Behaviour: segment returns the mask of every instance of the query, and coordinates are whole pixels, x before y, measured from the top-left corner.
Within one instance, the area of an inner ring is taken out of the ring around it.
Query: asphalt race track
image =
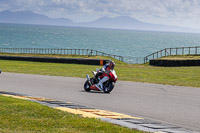
[[[37,97],[42,97],[55,99],[63,101],[71,102],[95,108],[107,110],[121,113],[133,116],[145,118],[152,120],[160,121],[183,127],[188,129],[193,130],[200,132],[200,88],[184,87],[165,85],[161,85],[144,83],[128,82],[122,81],[118,81],[114,89],[110,94],[106,94],[99,92],[85,92],[83,89],[83,85],[86,79],[80,78],[50,76],[10,73],[2,72],[0,75],[0,91],[4,91],[20,93],[29,95]]]

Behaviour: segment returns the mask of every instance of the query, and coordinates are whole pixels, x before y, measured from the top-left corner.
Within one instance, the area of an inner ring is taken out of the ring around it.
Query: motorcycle
[[[109,74],[103,73],[100,76],[96,77],[94,71],[93,73],[94,77],[90,78],[88,74],[86,76],[87,79],[84,85],[84,90],[88,92],[92,90],[97,91],[102,91],[102,90],[100,90],[94,85],[99,83],[98,82],[105,76],[107,76],[110,78],[105,82],[103,84],[103,91],[105,93],[110,93],[112,91],[117,80],[117,76],[114,70],[112,70]],[[97,69],[96,73],[99,72]]]

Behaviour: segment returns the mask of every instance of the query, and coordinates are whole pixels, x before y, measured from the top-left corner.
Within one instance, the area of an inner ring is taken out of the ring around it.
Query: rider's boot
[[[98,72],[93,71],[92,72],[95,77],[97,73]]]
[[[86,76],[89,84],[92,85],[88,74]]]
[[[103,92],[104,92],[103,85],[103,83],[107,81],[109,78],[106,76],[104,77],[100,80],[98,84],[95,84],[96,87]]]

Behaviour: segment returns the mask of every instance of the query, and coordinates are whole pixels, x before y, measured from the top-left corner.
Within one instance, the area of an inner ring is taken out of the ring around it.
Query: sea
[[[92,49],[107,53],[121,56],[138,57],[144,57],[152,53],[165,48],[185,47],[194,46],[200,46],[200,34],[196,33],[189,33],[169,32],[147,31],[126,30],[116,29],[87,28],[75,27],[50,26],[38,25],[16,24],[10,24],[0,23],[0,48],[54,48],[77,49]]]

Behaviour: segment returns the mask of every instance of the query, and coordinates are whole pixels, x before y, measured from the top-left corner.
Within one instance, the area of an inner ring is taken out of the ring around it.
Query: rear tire
[[[115,83],[113,82],[109,82],[108,80],[108,82],[104,84],[104,93],[109,93],[113,90]]]
[[[92,89],[90,89],[90,85],[88,81],[88,80],[87,80],[84,85],[84,90],[88,92]]]

